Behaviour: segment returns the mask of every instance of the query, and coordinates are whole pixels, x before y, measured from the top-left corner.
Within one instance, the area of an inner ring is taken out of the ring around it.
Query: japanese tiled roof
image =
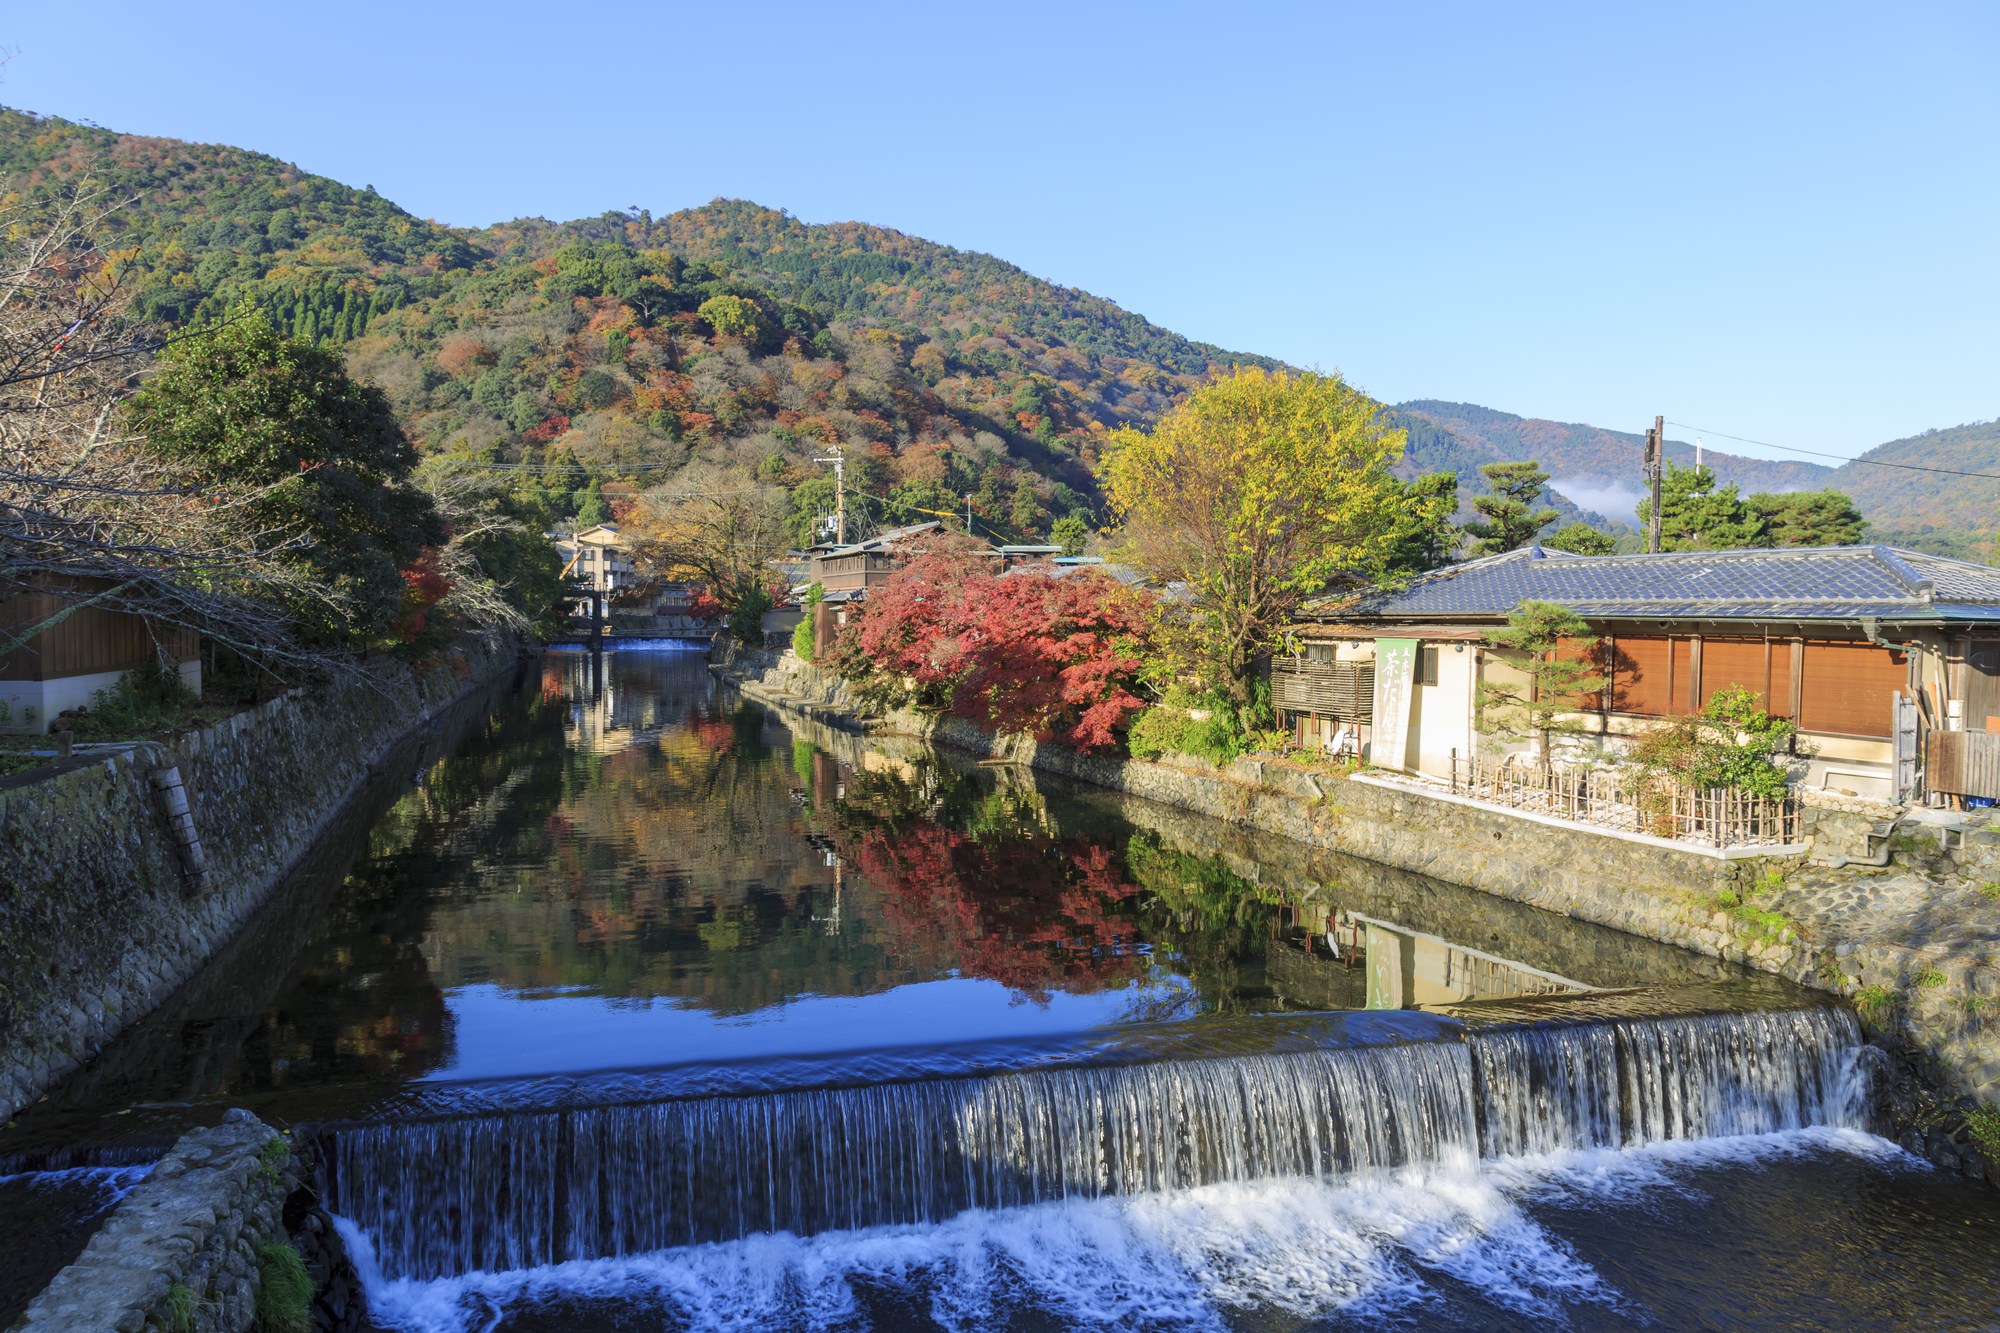
[[[1793,620],[1878,618],[1893,621],[2000,620],[2000,569],[1881,545],[1600,556],[1581,556],[1533,546],[1452,566],[1421,577],[1403,590],[1323,599],[1306,607],[1307,616],[1340,621],[1503,617],[1523,600],[1554,602],[1585,616]]]

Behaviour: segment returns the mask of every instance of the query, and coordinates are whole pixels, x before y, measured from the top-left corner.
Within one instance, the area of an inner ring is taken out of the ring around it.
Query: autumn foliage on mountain
[[[843,639],[836,665],[852,680],[908,678],[951,712],[1000,734],[1053,738],[1085,751],[1115,745],[1115,730],[1144,705],[1133,689],[1150,604],[1142,596],[1094,569],[1062,570],[1038,563],[1004,571],[965,538],[935,533],[903,551],[906,564],[866,601],[855,626]]]
[[[559,224],[535,217],[473,230],[416,218],[367,187],[358,190],[250,150],[137,136],[0,107],[0,169],[11,197],[29,200],[84,188],[121,201],[101,242],[142,317],[170,326],[196,325],[249,297],[282,333],[343,351],[351,374],[381,388],[421,448],[559,472],[529,473],[556,520],[577,514],[593,481],[611,505],[670,476],[693,455],[723,466],[758,467],[796,496],[800,536],[830,504],[831,481],[812,459],[838,444],[849,454],[850,510],[886,526],[971,507],[980,536],[1025,537],[1096,503],[1090,466],[1099,440],[1120,425],[1151,422],[1215,367],[1273,362],[1187,340],[1101,298],[1045,282],[1006,262],[863,223],[810,224],[745,200],[721,200],[656,219],[643,209]]]

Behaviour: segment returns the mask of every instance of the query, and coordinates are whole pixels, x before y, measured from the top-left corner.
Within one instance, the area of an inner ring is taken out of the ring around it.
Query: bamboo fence
[[[1450,785],[1453,793],[1509,809],[1718,848],[1795,845],[1802,840],[1800,803],[1791,797],[1776,800],[1727,788],[1697,789],[1663,781],[1637,786],[1629,773],[1616,769],[1570,770],[1537,764],[1529,756],[1509,755],[1497,761],[1452,756]]]

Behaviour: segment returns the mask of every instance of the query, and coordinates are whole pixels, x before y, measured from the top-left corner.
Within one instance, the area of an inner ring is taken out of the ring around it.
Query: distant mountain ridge
[[[1027,476],[1050,514],[1092,495],[1094,446],[1110,428],[1149,425],[1212,372],[1233,365],[1280,366],[1278,360],[1190,339],[1100,297],[1045,281],[1008,262],[862,222],[811,224],[745,200],[719,199],[657,218],[645,209],[559,223],[532,217],[480,228],[452,228],[410,214],[369,187],[356,189],[256,151],[136,135],[0,107],[0,174],[9,197],[35,206],[90,181],[117,204],[105,243],[141,314],[173,326],[200,321],[241,297],[257,301],[285,333],[348,348],[356,369],[383,375],[411,433],[438,446],[459,439],[511,461],[563,448],[612,475],[724,439],[809,453],[808,436],[882,451],[885,483],[899,479],[908,446],[949,448],[957,471],[931,479],[956,495],[972,487],[993,460]],[[1559,519],[1621,531],[1640,492],[1641,434],[1518,416],[1469,403],[1415,399],[1387,412],[1409,438],[1398,476],[1450,470],[1466,499],[1486,491],[1481,464],[1534,458],[1552,474]],[[1842,488],[1881,530],[2000,531],[2000,422],[1974,423],[1882,444],[1862,458],[1997,475],[1961,478],[1868,465],[1756,460],[1708,449],[1705,461],[1747,492]],[[665,371],[695,370],[701,350],[667,325],[699,334],[699,303],[723,294],[756,301],[776,332],[806,344],[827,324],[890,360],[830,407],[780,403],[750,369],[662,380]],[[688,270],[633,330],[618,322],[618,295],[650,274]],[[1668,457],[1692,462],[1692,444],[1674,439]],[[658,328],[651,353],[630,350]]]
[[[2000,530],[2000,421],[1988,421],[1929,431],[1880,445],[1859,456],[1861,460],[1953,470],[1945,473],[1876,466],[1857,460],[1831,471],[1827,484],[1847,492],[1871,521],[1884,528],[1916,529],[1929,527],[1989,534]],[[1986,473],[1984,478],[1953,473]]]
[[[1473,404],[1431,400],[1416,400],[1399,404],[1397,410],[1441,426],[1485,455],[1479,462],[1536,460],[1552,475],[1553,485],[1571,498],[1628,524],[1637,522],[1632,507],[1643,494],[1644,432],[1622,432],[1584,424],[1528,418]],[[1705,448],[1702,461],[1716,472],[1722,483],[1735,481],[1744,493],[1824,489],[1835,469],[1816,463],[1751,459]],[[1694,444],[1670,439],[1667,445],[1668,460],[1685,465],[1694,463]]]
[[[1724,483],[1734,481],[1744,493],[1837,489],[1847,493],[1877,530],[1919,532],[1931,528],[1986,534],[2000,530],[2000,420],[1929,431],[1878,446],[1840,466],[1810,461],[1752,459],[1705,447],[1702,458]],[[1536,460],[1552,475],[1554,485],[1579,504],[1599,509],[1615,520],[1635,521],[1630,507],[1642,494],[1644,432],[1622,432],[1584,424],[1529,418],[1473,404],[1415,399],[1398,405],[1399,414],[1436,426],[1475,452],[1478,462]],[[1669,438],[1667,458],[1684,465],[1694,462],[1694,444]],[[1985,479],[1872,465],[1872,461],[1995,475]],[[1458,465],[1457,457],[1444,450],[1427,470]]]

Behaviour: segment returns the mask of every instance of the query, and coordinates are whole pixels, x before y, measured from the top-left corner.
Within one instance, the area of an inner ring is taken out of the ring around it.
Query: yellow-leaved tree
[[[1198,388],[1147,432],[1126,427],[1110,436],[1102,465],[1104,489],[1118,523],[1121,557],[1163,586],[1185,588],[1186,601],[1168,601],[1161,643],[1177,660],[1173,669],[1195,671],[1239,704],[1252,700],[1255,663],[1291,619],[1300,601],[1342,574],[1368,574],[1380,568],[1395,540],[1398,490],[1388,469],[1404,449],[1404,432],[1383,428],[1380,406],[1334,375],[1238,368]]]

